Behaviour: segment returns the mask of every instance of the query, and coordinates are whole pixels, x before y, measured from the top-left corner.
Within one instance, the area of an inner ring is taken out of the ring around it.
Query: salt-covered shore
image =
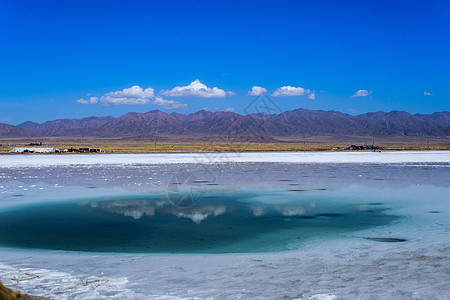
[[[398,151],[368,152],[358,152],[265,152],[223,153],[216,152],[212,153],[174,153],[164,154],[160,153],[156,154],[95,154],[43,155],[0,155],[0,167],[32,167],[55,166],[86,165],[122,165],[145,164],[162,164],[195,163],[211,164],[233,162],[262,162],[295,163],[395,163],[450,162],[450,151]]]

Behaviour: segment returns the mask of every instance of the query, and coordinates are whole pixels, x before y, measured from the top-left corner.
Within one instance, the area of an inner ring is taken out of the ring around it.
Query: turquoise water
[[[307,193],[291,191],[266,191],[248,190],[229,192],[211,191],[201,195],[189,206],[177,206],[171,199],[158,194],[95,199],[83,199],[76,201],[25,205],[0,212],[0,245],[12,247],[97,252],[149,253],[237,253],[279,251],[298,248],[309,239],[337,237],[341,234],[388,224],[398,217],[384,213],[386,207],[381,203],[363,203],[356,199],[348,200],[337,194],[324,190],[311,191]],[[193,194],[190,192],[183,195],[189,198]]]

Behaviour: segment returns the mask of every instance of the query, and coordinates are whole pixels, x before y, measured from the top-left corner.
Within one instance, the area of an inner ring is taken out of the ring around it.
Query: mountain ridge
[[[143,113],[130,112],[118,117],[97,117],[93,116],[79,119],[59,119],[38,124],[34,122],[28,121],[16,126],[5,124],[0,124],[0,137],[23,137],[27,136],[60,137],[76,136],[103,137],[160,136],[168,135],[221,136],[248,136],[285,137],[336,136],[342,135],[351,136],[368,136],[381,137],[385,136],[450,137],[450,111],[437,112],[430,114],[411,114],[404,111],[378,112],[371,112],[353,116],[339,111],[311,110],[300,108],[275,114],[258,113],[243,115],[234,112],[212,111],[201,110],[193,113],[185,114],[174,112],[170,114],[159,110],[153,110]]]

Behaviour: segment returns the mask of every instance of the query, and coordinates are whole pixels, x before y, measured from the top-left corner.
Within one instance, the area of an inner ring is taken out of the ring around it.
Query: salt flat
[[[234,162],[268,162],[291,163],[380,163],[443,162],[450,162],[450,151],[394,151],[372,152],[266,152],[222,153],[217,152],[211,153],[172,153],[164,154],[160,153],[156,154],[73,154],[63,155],[59,154],[55,155],[0,155],[0,167],[31,167],[54,166],[83,165],[119,165],[142,164],[165,164],[188,163],[199,163],[208,164]]]

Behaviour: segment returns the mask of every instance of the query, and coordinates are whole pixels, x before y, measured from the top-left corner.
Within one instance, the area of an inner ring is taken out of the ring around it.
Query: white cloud
[[[75,101],[78,103],[83,104],[94,104],[98,103],[98,97],[90,97],[87,99],[82,98]]]
[[[308,99],[313,100],[317,99],[316,98],[315,92],[313,91],[314,92],[310,92],[312,93],[308,95]]]
[[[429,92],[424,92],[424,95],[427,96],[431,96],[436,95]]]
[[[154,97],[154,89],[150,88],[144,89],[139,86],[133,86],[130,88],[128,88],[121,91],[112,92],[104,94],[100,99],[100,102],[104,105],[108,106],[117,105],[142,105],[150,103],[150,99]]]
[[[214,98],[222,98],[228,96],[232,96],[236,94],[233,92],[227,92],[223,90],[216,87],[210,88],[208,87],[197,79],[192,82],[187,86],[181,86],[183,87],[178,86],[170,90],[163,90],[160,92],[162,95],[174,97],[193,97]]]
[[[164,109],[180,109],[185,108],[189,105],[181,103],[177,101],[171,100],[166,100],[164,99],[160,96],[156,96],[152,103],[152,104],[156,105],[163,106]]]
[[[370,92],[367,90],[358,90],[355,94],[350,97],[362,97],[369,96],[371,92]]]
[[[305,89],[301,87],[284,86],[279,88],[272,94],[273,97],[292,96],[302,96],[311,92],[309,89]]]
[[[251,91],[248,92],[248,95],[251,96],[260,96],[266,93],[267,93],[267,89],[266,89],[262,87],[257,86],[253,86]]]

